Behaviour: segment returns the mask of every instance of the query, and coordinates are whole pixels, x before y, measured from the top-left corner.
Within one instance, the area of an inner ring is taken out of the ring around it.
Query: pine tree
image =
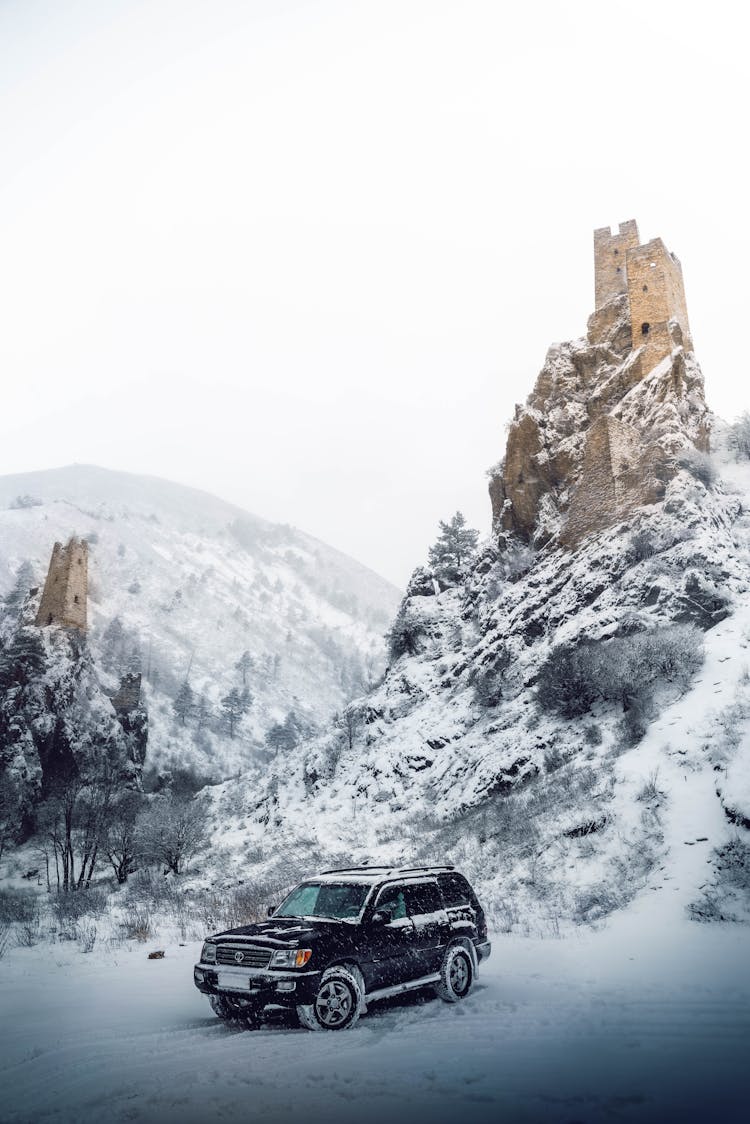
[[[182,725],[185,725],[187,718],[191,715],[193,708],[193,692],[186,680],[181,685],[173,702],[173,708]]]
[[[229,734],[230,738],[234,738],[236,726],[250,705],[250,697],[247,691],[241,692],[236,688],[232,688],[221,701],[222,715],[222,726]]]
[[[255,664],[254,660],[250,652],[246,650],[242,654],[240,658],[234,666],[240,672],[242,679],[243,687],[247,687],[247,674],[253,671]]]
[[[467,567],[476,551],[476,547],[479,535],[477,531],[467,526],[465,516],[458,510],[448,522],[440,521],[440,533],[436,542],[429,550],[429,562],[437,578],[445,585],[453,585],[462,580],[466,573]]]
[[[271,747],[277,750],[289,750],[295,747],[309,731],[306,726],[297,719],[295,712],[291,709],[283,723],[277,723],[271,726],[266,734],[266,743]]]
[[[200,694],[195,705],[195,716],[197,729],[201,730],[205,728],[211,719],[211,709],[204,695]]]

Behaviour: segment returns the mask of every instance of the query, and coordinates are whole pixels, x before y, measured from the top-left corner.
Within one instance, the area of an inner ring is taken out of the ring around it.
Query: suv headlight
[[[294,950],[279,950],[274,952],[271,959],[270,967],[275,968],[300,968],[307,964],[312,955],[312,949],[298,949]]]
[[[203,944],[201,955],[201,962],[208,963],[216,963],[216,945],[209,942]]]

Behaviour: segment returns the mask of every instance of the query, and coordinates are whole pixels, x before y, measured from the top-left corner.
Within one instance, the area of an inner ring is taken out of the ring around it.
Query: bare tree
[[[7,845],[14,842],[18,836],[21,822],[21,801],[19,792],[17,787],[13,782],[10,776],[4,773],[0,779],[0,859]]]
[[[184,871],[193,857],[205,846],[208,840],[207,810],[204,802],[199,798],[184,800],[170,794],[154,797],[148,809],[138,818],[136,830],[136,847],[138,854],[148,861],[162,862],[168,871],[178,875]]]
[[[355,705],[350,705],[343,712],[335,714],[333,719],[334,725],[343,735],[346,740],[349,749],[352,750],[357,732],[361,726],[362,716],[360,711]]]
[[[118,884],[124,884],[136,868],[136,825],[138,813],[143,804],[143,798],[139,792],[131,791],[120,795],[111,806],[106,829],[102,843],[102,848],[115,874]]]

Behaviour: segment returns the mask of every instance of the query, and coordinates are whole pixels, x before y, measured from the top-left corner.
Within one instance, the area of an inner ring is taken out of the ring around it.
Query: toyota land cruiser
[[[301,1025],[313,1030],[339,1030],[352,1026],[370,1003],[414,989],[432,987],[443,1000],[454,1003],[468,996],[481,961],[490,955],[485,914],[466,878],[449,866],[408,868],[365,867],[327,871],[296,886],[277,909],[269,911],[269,920],[219,933],[206,939],[194,975],[195,987],[208,996],[214,1012],[224,1020],[240,1019],[254,1025],[268,1006],[295,1008]]]

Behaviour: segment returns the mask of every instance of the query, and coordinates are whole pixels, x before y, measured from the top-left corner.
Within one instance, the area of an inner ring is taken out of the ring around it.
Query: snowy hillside
[[[303,747],[262,785],[255,776],[214,789],[216,842],[238,857],[252,849],[272,872],[278,854],[317,848],[315,858],[348,854],[361,861],[451,860],[471,874],[501,928],[548,932],[565,919],[596,920],[627,903],[641,891],[679,888],[681,903],[699,916],[747,916],[750,747],[750,520],[750,468],[732,467],[733,480],[708,488],[684,471],[669,485],[664,503],[644,510],[636,522],[592,537],[575,555],[541,551],[511,559],[486,546],[465,586],[438,593],[417,575],[404,606],[415,650],[396,659],[382,685],[357,704],[352,745],[329,735]],[[620,697],[594,699],[570,718],[540,702],[540,673],[555,648],[576,643],[613,665],[610,674],[636,678],[635,698],[628,710]],[[239,863],[222,871],[229,881],[240,873]]]
[[[247,767],[263,745],[270,725],[284,722],[293,710],[296,730],[319,726],[383,672],[383,636],[398,600],[398,592],[376,574],[324,544],[292,528],[269,523],[208,494],[159,479],[109,471],[91,466],[71,466],[61,469],[0,478],[0,596],[43,583],[53,544],[74,534],[89,541],[89,615],[91,648],[105,687],[114,690],[125,671],[141,670],[149,716],[148,768],[189,765],[215,780]],[[250,691],[251,704],[230,737],[221,720],[221,701],[234,687]],[[175,716],[174,699],[186,678],[193,694],[185,719]]]

